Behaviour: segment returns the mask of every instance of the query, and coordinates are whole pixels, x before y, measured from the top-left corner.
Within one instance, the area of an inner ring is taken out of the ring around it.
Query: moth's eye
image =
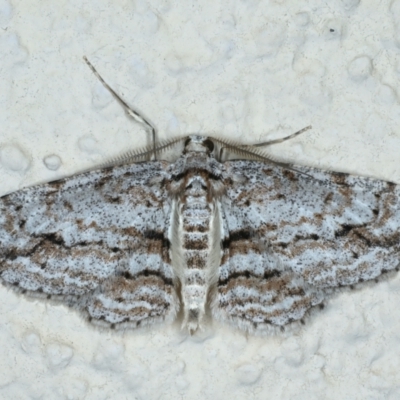
[[[212,150],[213,152],[214,147],[214,143],[210,139],[206,139],[203,143],[203,145],[207,147],[211,154]]]
[[[184,145],[185,147],[191,142],[191,138],[190,137],[186,139]]]

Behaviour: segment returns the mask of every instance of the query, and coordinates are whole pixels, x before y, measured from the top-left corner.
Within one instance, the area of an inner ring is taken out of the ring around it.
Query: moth
[[[52,182],[19,190],[0,198],[0,275],[2,283],[24,294],[59,301],[82,312],[93,324],[118,329],[134,328],[174,320],[181,314],[182,326],[192,333],[203,327],[207,315],[254,334],[268,334],[302,322],[311,309],[321,307],[327,298],[340,288],[376,279],[387,272],[399,269],[400,188],[394,183],[336,172],[275,162],[255,146],[246,146],[216,138],[194,135],[160,143],[155,142],[155,129],[138,113],[130,108],[100,76],[85,57],[92,70],[131,116],[152,130],[153,146],[142,151],[127,154],[110,165]],[[181,148],[181,154],[172,162],[162,160],[163,151],[171,147]],[[224,161],[222,155],[227,149],[239,158]],[[151,154],[152,160],[142,161]]]

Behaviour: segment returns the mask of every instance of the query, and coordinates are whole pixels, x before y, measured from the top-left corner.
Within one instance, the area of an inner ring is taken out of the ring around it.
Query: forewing
[[[398,267],[400,252],[399,228],[400,224],[400,214],[399,187],[393,183],[367,178],[303,167],[294,167],[303,173],[254,161],[232,161],[226,163],[227,174],[232,177],[232,182],[222,200],[222,207],[226,222],[224,254],[219,272],[219,279],[213,313],[220,319],[232,321],[243,328],[255,332],[267,331],[269,326],[280,326],[301,319],[309,308],[322,302],[324,296],[333,289],[377,278],[381,274]]]
[[[165,171],[161,162],[146,162],[88,172],[58,181],[24,189],[0,198],[0,277],[4,283],[27,294],[60,300],[83,311],[91,322],[114,326],[136,326],[172,318],[176,312],[177,305],[169,256],[169,244],[167,236],[170,208],[165,190],[161,184],[152,183],[155,177],[162,177]]]

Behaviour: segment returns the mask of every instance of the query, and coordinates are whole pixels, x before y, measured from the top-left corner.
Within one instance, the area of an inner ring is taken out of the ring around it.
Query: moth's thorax
[[[214,148],[214,144],[212,140],[206,137],[205,137],[194,135],[188,137],[185,143],[184,154],[190,152],[202,153],[211,154]]]
[[[214,183],[218,183],[224,174],[224,169],[223,165],[215,160],[213,156],[204,152],[189,151],[184,154],[166,170],[169,177],[167,187],[171,195],[181,196],[182,194],[190,184],[193,177],[199,177],[203,178],[203,182],[207,184],[209,190],[213,189]]]

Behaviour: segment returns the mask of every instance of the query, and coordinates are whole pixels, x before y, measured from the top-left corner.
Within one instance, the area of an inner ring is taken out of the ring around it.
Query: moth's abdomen
[[[209,263],[209,256],[212,244],[210,235],[211,229],[213,210],[213,203],[207,200],[208,196],[207,184],[202,178],[196,177],[187,187],[181,199],[179,206],[180,212],[179,227],[182,249],[182,254],[184,267],[182,277],[182,296],[185,312],[184,323],[191,332],[195,331],[199,326],[204,315],[208,284],[207,280]]]

